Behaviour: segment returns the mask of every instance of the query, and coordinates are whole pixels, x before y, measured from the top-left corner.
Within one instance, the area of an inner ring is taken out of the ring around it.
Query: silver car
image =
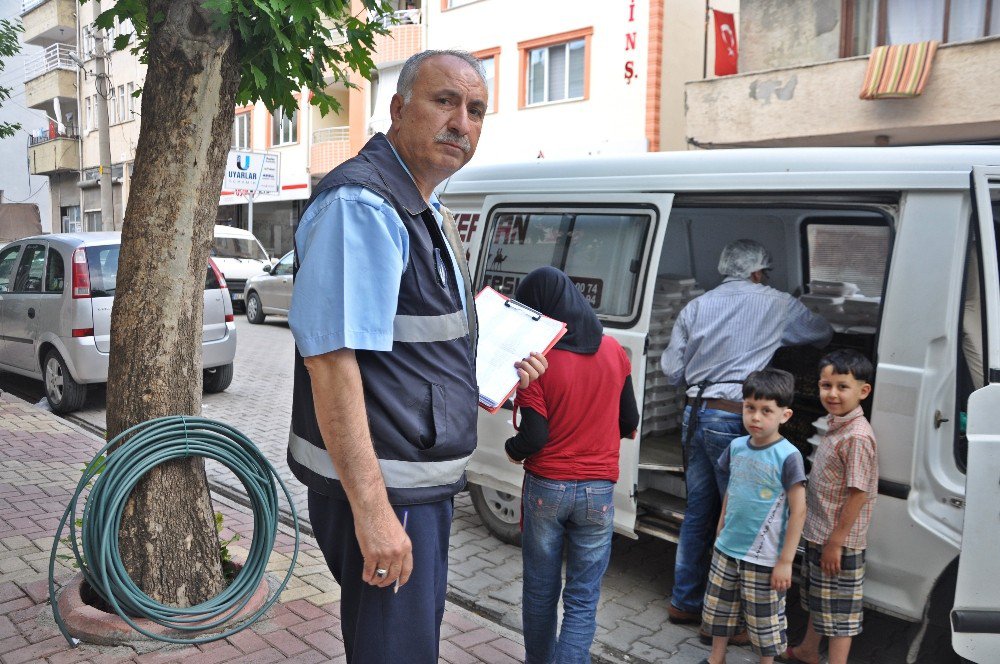
[[[85,400],[87,384],[106,382],[108,373],[111,313],[115,291],[121,238],[118,232],[40,235],[21,239],[0,248],[0,370],[44,380],[46,397],[53,411],[66,414],[81,408]],[[221,392],[231,384],[236,346],[236,332],[231,300],[221,273],[210,261],[207,271],[204,298],[203,360],[205,392]]]
[[[264,273],[251,277],[244,286],[245,309],[248,321],[255,324],[263,323],[267,314],[287,316],[290,309],[292,295],[294,251],[286,253],[273,267],[264,266]]]

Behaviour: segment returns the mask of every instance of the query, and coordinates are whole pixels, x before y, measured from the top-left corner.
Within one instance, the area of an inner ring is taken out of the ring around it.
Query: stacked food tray
[[[808,308],[828,320],[834,328],[840,331],[852,330],[873,333],[877,325],[880,305],[880,297],[867,297],[860,293],[857,285],[849,282],[842,282],[813,280],[808,283],[808,292],[800,297],[800,301]]]
[[[660,275],[656,281],[649,332],[649,345],[647,357],[646,380],[643,414],[643,436],[657,435],[681,429],[686,394],[682,388],[669,386],[660,366],[661,357],[669,342],[674,324],[683,307],[692,299],[704,293],[693,278],[668,275]]]

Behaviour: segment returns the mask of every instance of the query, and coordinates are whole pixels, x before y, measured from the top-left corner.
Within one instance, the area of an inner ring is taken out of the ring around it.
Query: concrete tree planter
[[[150,641],[149,637],[136,631],[116,613],[103,611],[89,604],[84,600],[85,584],[82,572],[78,573],[63,588],[57,597],[59,611],[70,633],[76,638],[87,643],[103,645],[116,645],[129,642]],[[223,631],[248,618],[262,607],[269,597],[269,584],[265,576],[246,605],[230,620],[211,631],[194,633],[187,633],[165,627],[147,619],[135,619],[136,624],[151,633],[180,638],[192,638]]]

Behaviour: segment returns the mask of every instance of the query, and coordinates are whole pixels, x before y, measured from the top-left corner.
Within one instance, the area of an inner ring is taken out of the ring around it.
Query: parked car
[[[264,267],[264,273],[250,278],[246,283],[244,293],[246,315],[249,322],[256,324],[263,323],[267,314],[287,316],[290,308],[292,296],[294,250],[286,254],[272,267]]]
[[[214,242],[209,254],[220,270],[228,285],[234,307],[243,307],[244,287],[247,280],[260,274],[263,268],[270,268],[273,262],[261,243],[250,231],[229,226],[215,225],[214,230]]]
[[[53,411],[66,414],[78,409],[84,404],[88,384],[107,382],[108,372],[111,313],[115,293],[121,237],[118,232],[37,235],[9,243],[0,249],[0,371],[8,371],[44,381],[46,397]],[[205,392],[221,392],[231,384],[236,346],[236,330],[229,292],[222,274],[210,259],[207,269],[204,296],[203,357]]]

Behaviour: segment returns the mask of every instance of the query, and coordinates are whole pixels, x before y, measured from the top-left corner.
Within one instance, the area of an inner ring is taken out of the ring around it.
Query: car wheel
[[[64,360],[56,350],[51,350],[45,355],[43,374],[44,383],[47,400],[53,412],[64,414],[79,410],[85,402],[87,389],[85,385],[79,384],[72,378]]]
[[[519,495],[502,492],[470,482],[469,487],[470,495],[474,508],[488,531],[498,539],[506,543],[520,546],[521,542],[520,520],[521,514],[521,500]]]
[[[232,382],[234,367],[233,362],[229,364],[203,370],[203,391],[210,393],[216,393],[221,392],[228,388]]]
[[[250,323],[255,324],[263,323],[266,317],[262,310],[262,305],[258,295],[254,291],[248,294],[245,304],[246,317]]]

